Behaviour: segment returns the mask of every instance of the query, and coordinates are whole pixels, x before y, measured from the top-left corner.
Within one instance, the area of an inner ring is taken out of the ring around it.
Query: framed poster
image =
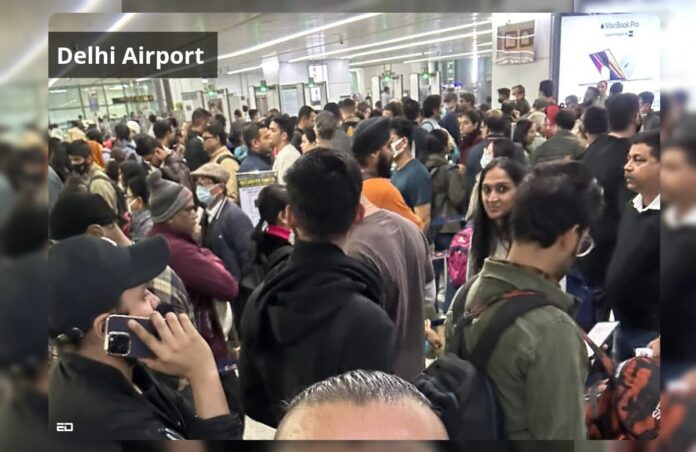
[[[535,20],[525,22],[500,26],[497,30],[497,47],[495,55],[495,64],[502,65],[521,64],[534,62],[536,57],[535,48]]]

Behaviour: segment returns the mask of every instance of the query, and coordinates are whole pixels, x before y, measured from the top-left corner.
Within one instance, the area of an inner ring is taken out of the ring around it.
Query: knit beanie
[[[161,223],[165,222],[171,218],[178,212],[185,207],[188,200],[192,198],[192,193],[185,187],[177,183],[162,178],[162,172],[156,168],[146,179],[150,194],[149,204],[153,222],[156,223]]]
[[[355,130],[353,137],[353,144],[352,148],[354,156],[358,159],[373,153],[383,147],[389,141],[390,137],[391,122],[386,118],[380,117],[376,117],[361,121]]]

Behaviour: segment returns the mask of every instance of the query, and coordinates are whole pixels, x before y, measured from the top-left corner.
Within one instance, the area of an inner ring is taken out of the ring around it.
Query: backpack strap
[[[469,355],[469,359],[480,371],[485,372],[489,360],[500,338],[507,328],[514,323],[516,319],[531,311],[542,307],[554,305],[541,294],[533,291],[513,291],[504,295],[501,300],[503,303],[495,313],[476,346]],[[464,343],[464,336],[462,332],[462,343]]]
[[[218,164],[222,164],[220,163],[227,159],[231,159],[237,161],[237,163],[239,163],[236,158],[232,155],[225,153],[216,159],[215,163]]]

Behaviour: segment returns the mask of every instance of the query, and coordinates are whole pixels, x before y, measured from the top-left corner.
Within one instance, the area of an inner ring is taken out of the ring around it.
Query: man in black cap
[[[49,215],[49,236],[51,240],[58,241],[84,234],[100,238],[104,237],[110,239],[119,246],[127,247],[133,244],[118,225],[116,216],[103,199],[94,193],[70,192],[65,192],[57,200]],[[171,306],[174,312],[187,314],[196,326],[193,306],[183,282],[177,274],[168,266],[148,284],[148,289],[161,301]],[[129,269],[120,269],[122,273]]]
[[[49,250],[49,335],[56,339],[61,356],[49,378],[49,428],[71,425],[61,430],[65,436],[78,439],[122,440],[201,439],[241,439],[241,422],[238,416],[230,412],[217,371],[211,350],[185,314],[169,313],[164,317],[153,309],[159,301],[147,291],[146,284],[166,267],[170,251],[164,238],[153,238],[126,248],[119,247],[105,239],[78,235],[60,242]],[[150,369],[187,379],[191,383],[195,409],[180,395],[156,381],[145,367],[133,359],[110,355],[104,350],[106,321],[111,314],[149,317],[157,333],[157,338],[133,320],[127,325],[152,351],[156,358],[142,360]],[[79,284],[74,280],[78,274],[82,277]]]

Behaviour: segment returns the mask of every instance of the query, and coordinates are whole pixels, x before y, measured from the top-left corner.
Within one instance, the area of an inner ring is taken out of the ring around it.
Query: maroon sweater
[[[226,341],[215,313],[214,299],[232,301],[238,294],[238,283],[225,268],[223,262],[209,250],[201,247],[188,235],[173,231],[164,224],[155,224],[149,232],[148,236],[162,235],[167,241],[171,251],[169,264],[183,282],[189,294],[190,299],[193,305],[199,331],[211,347],[217,364],[222,364],[227,358],[227,352]]]

